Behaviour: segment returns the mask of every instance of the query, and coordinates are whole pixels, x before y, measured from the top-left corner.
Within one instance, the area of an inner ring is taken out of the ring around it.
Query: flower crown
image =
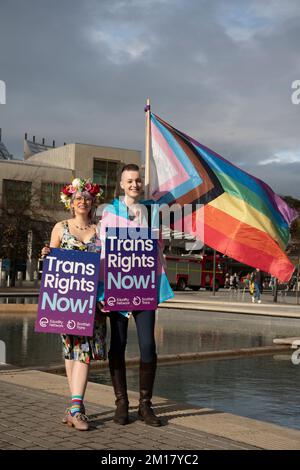
[[[65,185],[60,193],[60,198],[61,202],[65,205],[66,209],[70,209],[71,198],[74,193],[79,192],[88,192],[94,199],[94,204],[99,204],[100,199],[103,195],[103,191],[98,184],[91,182],[88,178],[87,180],[79,178],[75,178],[71,184]]]

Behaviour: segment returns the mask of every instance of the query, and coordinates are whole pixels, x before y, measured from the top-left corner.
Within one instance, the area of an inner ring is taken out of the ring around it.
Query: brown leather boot
[[[156,427],[161,426],[161,421],[155,414],[152,408],[151,400],[156,371],[156,365],[157,361],[156,357],[151,363],[140,362],[140,396],[138,414],[139,419],[145,422],[145,424]]]
[[[116,409],[113,420],[116,424],[125,425],[129,423],[129,419],[128,414],[129,404],[127,392],[126,371],[125,359],[123,358],[116,357],[109,353],[109,365],[111,377],[112,382],[116,398],[115,405],[116,403]]]

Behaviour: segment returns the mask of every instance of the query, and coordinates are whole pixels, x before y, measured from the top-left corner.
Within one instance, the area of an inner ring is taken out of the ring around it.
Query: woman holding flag
[[[160,426],[161,422],[153,410],[151,401],[156,372],[157,360],[154,332],[155,324],[155,310],[132,311],[132,314],[136,324],[140,354],[140,362],[139,375],[140,393],[138,417],[148,425],[153,426]],[[129,423],[128,412],[129,404],[127,390],[125,358],[125,351],[127,342],[128,320],[128,312],[120,312],[115,311],[107,313],[110,317],[111,333],[110,349],[108,355],[110,372],[116,399],[116,409],[113,422],[123,425]],[[142,182],[138,166],[134,164],[128,164],[122,169],[120,186],[124,193],[124,197],[114,199],[110,207],[114,215],[123,220],[127,218],[128,223],[136,223],[138,227],[141,217],[139,206],[148,203],[140,200],[142,188]],[[160,252],[160,262],[158,271],[158,304],[174,296],[173,292],[162,267],[162,252]],[[101,229],[104,239],[105,235],[105,226],[112,226],[109,217],[109,208],[103,214]],[[101,255],[105,256],[103,250]],[[104,300],[102,296],[99,300]]]
[[[69,335],[62,335],[66,372],[71,395],[71,402],[63,419],[63,423],[82,431],[88,430],[89,426],[83,402],[88,379],[89,365],[92,360],[106,360],[106,318],[97,308],[96,312],[93,337],[84,337]],[[101,196],[100,186],[87,180],[77,178],[64,187],[61,193],[61,200],[72,215],[70,219],[59,222],[53,227],[50,243],[50,248],[46,246],[42,249],[42,257],[48,256],[52,248],[62,248],[68,250],[97,251],[97,239],[96,226],[93,222],[94,213]]]

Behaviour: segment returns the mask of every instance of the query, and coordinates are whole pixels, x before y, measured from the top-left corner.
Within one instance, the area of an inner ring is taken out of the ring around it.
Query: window
[[[31,197],[31,182],[14,180],[9,180],[3,179],[3,189],[4,203],[6,208],[11,209],[22,207],[23,209],[27,209],[30,207]]]
[[[118,182],[117,179],[119,167],[119,162],[112,161],[108,160],[94,160],[93,182],[98,183],[102,188],[104,192],[104,202],[108,202],[109,200],[113,199],[116,186]]]
[[[65,183],[64,183],[43,182],[41,186],[41,205],[45,207],[58,209],[63,207],[61,203],[60,202],[60,193]]]

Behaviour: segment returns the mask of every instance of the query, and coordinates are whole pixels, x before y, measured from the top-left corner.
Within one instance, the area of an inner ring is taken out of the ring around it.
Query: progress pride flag
[[[90,252],[84,252],[73,250],[51,249],[51,253],[45,258],[42,277],[38,308],[38,314],[35,326],[35,331],[39,332],[85,336],[93,336],[96,297],[100,265],[100,259],[99,254]]]

